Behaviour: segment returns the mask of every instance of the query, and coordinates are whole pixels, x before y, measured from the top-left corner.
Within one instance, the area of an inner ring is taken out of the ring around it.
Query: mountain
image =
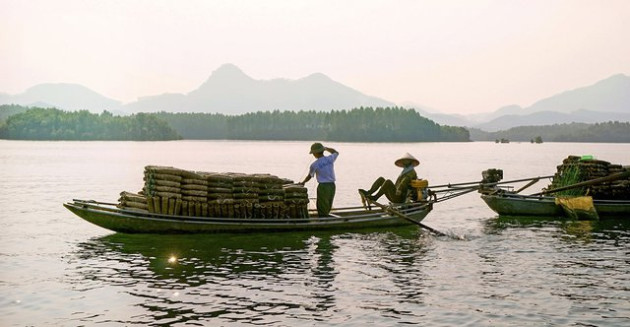
[[[458,126],[470,126],[475,123],[466,116],[455,114],[445,114],[441,113],[425,112],[416,108],[416,109],[422,116],[427,118],[441,125]]]
[[[16,104],[26,106],[51,107],[67,110],[80,110],[85,109],[95,113],[99,113],[105,110],[114,112],[120,110],[121,102],[116,100],[111,99],[99,94],[92,90],[80,85],[63,83],[47,83],[34,86],[28,89],[23,93],[15,95],[0,94],[0,104]]]
[[[274,110],[311,110],[322,111],[348,109],[363,106],[381,107],[394,106],[396,104],[374,97],[368,96],[333,80],[321,73],[313,74],[298,80],[278,79],[268,80],[256,80],[248,76],[233,64],[225,64],[213,72],[209,78],[197,89],[185,94],[166,94],[141,98],[136,102],[126,105],[125,109],[131,112],[154,112],[158,111],[181,112],[209,112],[229,114],[240,114],[250,112]]]
[[[596,123],[612,121],[630,121],[630,77],[622,74],[617,74],[591,85],[564,92],[538,101],[525,109],[515,105],[501,108],[493,113],[466,117],[479,122],[467,126],[489,131],[505,130],[519,126],[536,126],[573,123]]]
[[[25,106],[54,107],[66,110],[86,109],[96,113],[106,110],[114,113],[153,112],[161,111],[174,112],[203,112],[233,114],[273,110],[312,110],[323,111],[349,109],[362,106],[381,107],[391,107],[397,104],[378,98],[369,96],[335,81],[323,74],[317,73],[295,80],[284,79],[258,80],[249,77],[235,65],[225,64],[214,71],[198,88],[187,93],[171,93],[142,97],[134,102],[124,105],[119,101],[105,97],[83,86],[74,84],[40,84],[30,88],[21,94],[13,95],[0,92],[0,104],[17,104]],[[630,121],[630,77],[623,74],[617,74],[591,85],[563,92],[540,100],[525,108],[515,105],[504,106],[493,112],[469,115],[457,115],[445,114],[433,109],[414,104],[405,104],[410,108],[415,108],[421,115],[443,125],[474,127],[490,131],[518,126],[532,126],[579,122],[591,123],[611,121]]]
[[[411,109],[415,109],[420,115],[433,121],[441,125],[458,126],[469,126],[475,123],[466,116],[458,114],[446,114],[442,113],[435,109],[412,102],[408,101],[406,102],[399,103],[399,105],[405,108]]]
[[[526,112],[554,111],[568,113],[582,109],[599,112],[621,112],[630,113],[630,77],[623,74],[617,74],[589,86],[567,91],[538,101],[529,107],[525,108]]]

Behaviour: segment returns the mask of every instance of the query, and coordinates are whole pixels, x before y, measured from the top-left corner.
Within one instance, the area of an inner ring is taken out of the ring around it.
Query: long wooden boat
[[[222,218],[168,215],[119,208],[113,203],[106,203],[89,200],[75,200],[64,204],[65,207],[83,219],[96,225],[116,232],[129,233],[156,233],[160,234],[179,233],[227,233],[306,230],[324,230],[337,229],[344,230],[365,228],[386,227],[419,224],[432,209],[432,203],[411,203],[390,207],[398,214],[393,214],[391,210],[375,209],[370,209],[362,207],[353,207],[332,209],[330,217],[315,217],[316,213],[309,218],[290,218],[274,219],[252,218]],[[401,214],[408,219],[403,218]]]
[[[547,196],[532,196],[516,194],[505,192],[498,194],[482,194],[481,197],[484,201],[492,210],[500,215],[515,216],[536,216],[543,217],[564,216],[564,211],[561,205],[556,204],[555,197]],[[593,200],[593,204],[600,218],[626,218],[630,219],[630,200]]]

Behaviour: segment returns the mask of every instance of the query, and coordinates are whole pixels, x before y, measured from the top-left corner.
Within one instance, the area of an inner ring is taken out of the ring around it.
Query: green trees
[[[0,105],[0,124],[1,124],[10,116],[19,113],[27,111],[29,108],[18,105]]]
[[[614,143],[630,143],[630,122],[625,122],[612,121],[608,122],[591,124],[581,123],[559,124],[540,126],[525,126],[515,127],[504,131],[492,132],[484,132],[479,130],[471,129],[471,134],[474,141],[490,141],[496,139],[505,138],[514,141],[532,141],[537,142],[538,140],[548,142],[591,142]]]
[[[325,112],[308,111],[292,112],[271,111],[251,113],[235,116],[229,116],[218,114],[158,113],[157,116],[166,121],[186,139],[226,139],[249,140],[311,140],[357,142],[384,142],[469,141],[469,132],[462,127],[441,126],[428,119],[421,116],[415,111],[402,108],[381,108],[361,107],[356,109]]]
[[[355,109],[326,112],[307,111],[293,112],[272,111],[249,113],[236,116],[206,113],[170,113],[162,112],[153,114],[141,113],[129,116],[115,116],[106,111],[100,114],[92,114],[87,111],[67,112],[55,109],[32,108],[28,111],[11,115],[0,128],[0,138],[36,140],[167,140],[178,139],[180,134],[183,139],[279,140],[313,140],[347,142],[428,142],[451,141],[464,142],[469,141],[469,132],[461,127],[441,126],[430,120],[419,115],[415,110],[396,107],[392,108],[380,108],[363,107]]]
[[[85,110],[74,112],[67,112],[56,109],[33,108],[24,112],[9,116],[6,121],[0,128],[0,138],[30,140],[159,140],[175,140],[181,137],[164,121],[153,115],[145,114],[138,114],[126,117],[114,116],[106,111],[100,114],[93,114]]]

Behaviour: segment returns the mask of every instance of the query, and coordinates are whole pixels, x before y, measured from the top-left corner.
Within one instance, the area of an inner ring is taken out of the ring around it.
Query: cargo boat
[[[417,202],[394,205],[390,205],[388,209],[379,208],[357,207],[337,208],[332,210],[329,217],[317,217],[316,211],[309,213],[309,217],[303,218],[233,218],[194,216],[170,215],[119,207],[114,203],[107,203],[90,200],[75,200],[63,204],[67,209],[83,219],[98,226],[112,231],[124,233],[146,233],[165,234],[188,233],[235,233],[281,231],[316,230],[329,230],[334,229],[345,230],[367,228],[387,227],[419,224],[432,209],[432,202]]]
[[[556,204],[555,197],[547,196],[532,196],[516,194],[511,194],[507,192],[499,194],[482,194],[481,197],[488,207],[499,215],[514,216],[560,217],[565,215],[565,211],[560,204]],[[594,199],[593,204],[600,219],[620,219],[625,218],[630,219],[630,200],[600,200]]]
[[[499,169],[489,169],[483,172],[479,191],[482,199],[491,209],[500,215],[552,217],[567,216],[571,218],[581,219],[630,218],[630,167],[594,159],[591,155],[581,156],[568,156],[557,168],[557,172],[552,176],[539,177],[505,182],[500,182],[503,177],[503,171]],[[551,184],[540,192],[529,195],[518,194],[523,190],[535,184],[542,178],[552,178]],[[512,182],[524,182],[530,182],[516,191],[505,190],[497,185]]]

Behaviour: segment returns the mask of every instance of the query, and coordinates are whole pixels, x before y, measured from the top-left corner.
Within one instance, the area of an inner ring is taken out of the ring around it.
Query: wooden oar
[[[534,179],[522,187],[518,189],[515,193],[516,194],[520,193],[520,192],[536,183],[540,180],[540,178],[536,178]]]
[[[502,181],[490,183],[483,183],[480,181],[468,182],[448,184],[436,185],[430,185],[430,188],[442,188],[440,187],[454,188],[455,186],[459,186],[472,185],[469,187],[477,187],[480,185],[488,186],[504,184],[520,182],[528,181],[538,179],[551,178],[555,176],[550,175],[548,176],[542,176],[527,178],[512,180],[506,181]],[[467,188],[466,186],[462,188]]]
[[[374,200],[370,199],[369,197],[365,197],[365,200],[369,203],[373,204],[379,207],[384,210],[384,211],[404,219],[409,221],[439,236],[449,236],[446,234],[441,232],[421,223],[421,222],[417,221],[410,217],[395,209],[390,206],[387,206],[379,203]],[[427,206],[431,203],[423,205]]]
[[[630,170],[625,170],[627,171],[615,173],[607,176],[573,184],[566,186],[557,188],[555,189],[547,190],[537,193],[531,195],[535,196],[547,194],[554,193],[575,188],[599,184],[625,178],[630,177]]]

